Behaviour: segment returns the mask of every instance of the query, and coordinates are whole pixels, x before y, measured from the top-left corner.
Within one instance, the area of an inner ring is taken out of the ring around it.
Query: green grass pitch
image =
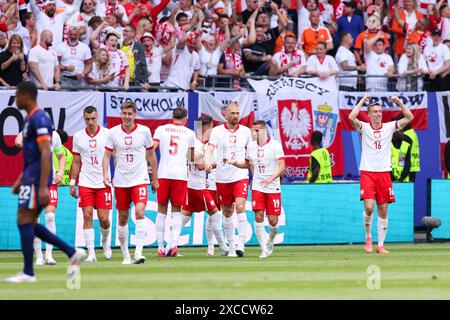
[[[97,250],[98,263],[83,263],[81,270],[81,290],[70,290],[66,288],[66,257],[59,251],[55,252],[54,257],[59,263],[55,266],[44,266],[36,267],[37,283],[23,284],[12,284],[0,283],[0,299],[202,299],[450,299],[450,249],[448,244],[388,244],[387,248],[392,251],[390,255],[365,254],[361,245],[317,246],[276,246],[273,255],[266,259],[258,258],[259,248],[247,246],[245,258],[231,258],[218,256],[218,248],[214,257],[205,257],[205,248],[181,248],[182,257],[168,258],[158,258],[154,248],[144,250],[148,262],[141,265],[122,266],[120,250],[114,250],[113,260],[104,261],[101,250]],[[0,252],[0,278],[10,276],[21,270],[22,264],[21,252]],[[381,289],[369,290],[367,286],[367,268],[373,264],[381,269]]]

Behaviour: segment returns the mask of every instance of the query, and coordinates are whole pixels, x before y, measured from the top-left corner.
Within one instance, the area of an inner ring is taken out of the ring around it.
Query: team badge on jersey
[[[374,137],[377,138],[381,138],[381,131],[374,131]]]
[[[258,149],[258,158],[260,158],[264,157],[264,149]]]
[[[125,145],[132,145],[132,136],[126,136],[125,139]]]
[[[230,143],[235,144],[236,142],[236,136],[234,135],[230,135],[229,139],[230,141]]]
[[[94,138],[93,140],[89,140],[89,147],[92,148],[96,148],[97,144],[97,142]]]

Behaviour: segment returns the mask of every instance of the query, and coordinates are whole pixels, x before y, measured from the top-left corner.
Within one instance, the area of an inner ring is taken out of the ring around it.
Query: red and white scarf
[[[232,53],[230,49],[228,49],[224,51],[225,57],[225,70],[240,70],[242,66],[242,57],[236,52]]]

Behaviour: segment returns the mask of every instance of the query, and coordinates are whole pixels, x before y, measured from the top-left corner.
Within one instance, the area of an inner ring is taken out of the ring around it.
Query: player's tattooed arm
[[[79,155],[78,154],[74,154],[73,156],[73,160],[71,168],[71,172],[70,177],[71,175],[70,188],[70,195],[76,199],[78,198],[77,194],[77,190],[75,186],[75,183],[79,175],[79,173],[81,165],[81,160]]]
[[[112,152],[111,150],[106,149],[105,152],[102,162],[103,173],[104,181],[105,186],[109,187],[111,186],[111,182],[108,174],[109,172],[110,159]]]
[[[365,95],[357,104],[353,109],[350,114],[349,116],[349,120],[355,130],[359,130],[361,127],[361,121],[357,119],[357,117],[361,109],[365,102],[369,100],[371,98],[369,95]]]
[[[401,99],[400,100],[397,96],[393,96],[389,98],[391,101],[400,107],[403,113],[404,117],[398,121],[398,125],[399,129],[401,129],[405,127],[414,119],[414,115],[412,113],[403,103]]]
[[[152,179],[151,184],[153,194],[159,188],[158,175],[158,164],[157,159],[155,153],[155,148],[151,148],[153,149],[147,150],[146,155],[147,162],[150,164],[152,175]]]

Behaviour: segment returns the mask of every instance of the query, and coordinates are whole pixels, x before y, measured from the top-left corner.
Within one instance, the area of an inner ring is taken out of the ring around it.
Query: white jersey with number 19
[[[172,123],[157,127],[153,140],[159,143],[160,155],[161,155],[158,170],[158,178],[167,179],[188,181],[188,172],[187,161],[190,156],[188,152],[190,149],[195,147],[195,133],[190,129],[181,124]]]
[[[391,171],[391,143],[392,137],[395,131],[400,129],[397,121],[392,121],[387,123],[382,123],[382,126],[378,129],[373,128],[370,123],[365,122],[361,122],[361,126],[358,131],[360,132],[361,137],[362,153],[359,171],[378,172],[387,172]]]
[[[139,185],[149,184],[148,168],[146,158],[146,151],[153,148],[153,142],[151,133],[149,128],[139,124],[135,124],[134,128],[128,132],[124,129],[122,125],[118,125],[110,129],[110,135],[105,148],[110,151],[115,150],[116,163],[113,184],[114,187],[127,188]]]
[[[74,134],[73,141],[73,155],[79,155],[82,163],[80,171],[78,185],[84,187],[95,189],[105,188],[103,180],[102,160],[105,152],[105,147],[109,137],[109,129],[98,126],[96,131],[93,136],[88,132],[87,128],[79,131]]]

